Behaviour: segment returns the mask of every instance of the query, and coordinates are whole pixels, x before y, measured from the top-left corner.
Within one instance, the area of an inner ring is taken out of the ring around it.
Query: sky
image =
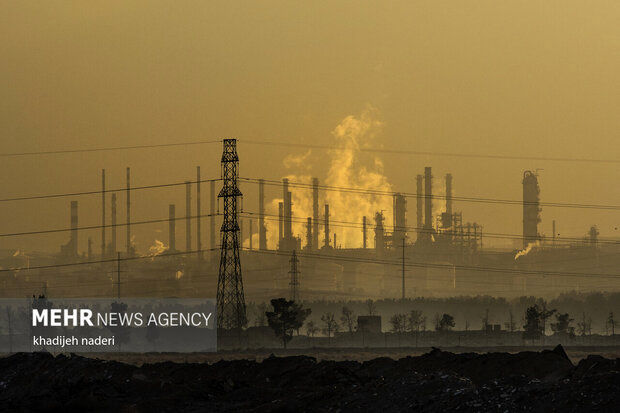
[[[359,154],[351,184],[356,183],[360,170],[381,175],[380,183],[395,191],[415,192],[415,176],[431,165],[437,181],[448,172],[453,174],[455,196],[520,200],[523,170],[538,170],[542,202],[620,205],[620,140],[620,4],[616,1],[338,1],[137,1],[0,1],[0,121],[1,153],[175,143],[238,137],[241,177],[273,179],[316,176],[327,183],[339,157],[323,149],[312,149],[303,163],[289,160],[309,153],[307,148],[257,145],[250,141],[341,146],[339,126],[370,118],[373,125],[358,144],[402,153]],[[100,187],[100,170],[105,167],[110,187],[123,187],[126,166],[131,166],[134,186],[194,180],[198,164],[205,179],[219,177],[220,143],[151,149],[0,158],[0,198],[96,190]],[[80,225],[99,225],[100,209],[98,196],[0,203],[0,234],[68,227],[70,199],[79,200]],[[556,220],[560,236],[581,237],[595,224],[603,237],[619,237],[619,211],[545,207],[540,232],[551,235],[551,220]],[[456,202],[455,209],[463,212],[464,221],[479,222],[486,232],[521,234],[521,206]],[[184,187],[136,192],[133,198],[133,220],[166,218],[169,202],[184,212]],[[0,247],[57,251],[68,233],[19,237],[0,237]],[[609,160],[614,162],[511,160],[411,154],[406,151]],[[166,239],[164,223],[134,228],[137,249],[146,250],[157,239]],[[243,184],[245,209],[257,210],[256,186]],[[98,230],[81,232],[79,250],[85,250],[88,235],[99,245]],[[408,224],[415,225],[414,204],[410,199]],[[124,221],[124,197],[119,198],[119,221]],[[281,197],[279,189],[269,187],[267,198]],[[183,225],[179,225],[177,244],[184,245]]]

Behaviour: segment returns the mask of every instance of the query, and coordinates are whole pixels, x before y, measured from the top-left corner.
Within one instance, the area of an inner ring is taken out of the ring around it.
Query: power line
[[[16,157],[29,156],[50,155],[65,154],[82,153],[97,152],[112,151],[125,150],[146,149],[181,146],[200,145],[205,144],[218,143],[222,140],[211,140],[209,141],[192,141],[176,143],[156,144],[135,145],[129,146],[102,147],[96,148],[67,149],[63,150],[38,151],[26,152],[0,153],[0,157]]]
[[[68,232],[74,230],[87,230],[100,229],[104,227],[103,225],[95,225],[91,226],[85,226],[74,228],[63,228],[46,230],[32,231],[28,232],[8,233],[0,234],[0,237],[4,237],[21,236],[43,234],[63,232]],[[149,224],[181,220],[185,220],[189,217],[183,216],[184,217],[166,218],[132,222],[128,225],[134,226],[133,225]],[[203,214],[195,216],[190,216],[189,219],[218,216],[223,214],[215,213],[217,214]],[[114,225],[106,224],[104,228],[120,227],[127,226],[127,223],[118,223]]]
[[[450,198],[454,201],[484,203],[500,204],[519,205],[537,205],[549,207],[583,208],[588,209],[616,210],[620,210],[620,205],[611,205],[589,204],[552,202],[529,202],[521,200],[512,200],[488,198],[453,196]],[[358,188],[335,186],[319,185],[318,187],[327,191],[331,191],[366,195],[381,196],[392,196],[399,194],[408,198],[417,198],[417,193],[393,191],[388,191]],[[314,185],[298,182],[293,182],[289,181],[289,186],[306,189],[312,189]],[[267,185],[276,186],[282,186],[282,181],[262,179]],[[421,197],[426,198],[446,200],[446,196],[438,195],[424,195]],[[239,178],[240,180],[256,184],[260,180],[256,178]]]
[[[363,229],[363,224],[357,222],[333,220],[330,218],[329,222],[331,227],[332,226],[343,228]],[[487,232],[483,234],[483,237],[488,238],[511,239],[519,240],[523,239],[522,235],[516,234]],[[564,238],[555,238],[556,243],[563,243],[567,244],[577,242],[589,242],[589,240],[582,238],[574,238],[564,237]],[[620,244],[620,241],[616,240],[597,239],[597,243],[602,244],[608,244],[615,245]],[[279,215],[264,213],[265,219],[271,221],[279,221]],[[409,226],[397,226],[409,231],[424,231],[424,228]],[[242,211],[240,215],[246,215],[249,217],[257,216],[261,214],[257,212]],[[302,224],[306,222],[303,218],[290,217],[293,222]],[[552,241],[554,237],[543,236],[539,237],[541,241]],[[468,233],[458,233],[454,232],[450,233],[454,236],[462,236],[466,237]],[[389,229],[395,226],[385,224],[384,228]],[[324,224],[325,220],[323,219],[319,221]]]
[[[407,267],[426,268],[455,269],[488,272],[495,273],[503,273],[521,275],[525,274],[534,275],[548,275],[569,276],[590,277],[613,278],[619,278],[620,274],[585,273],[558,271],[532,270],[525,269],[507,268],[491,267],[471,266],[459,264],[449,264],[414,262],[410,261],[404,265]],[[379,259],[347,257],[335,255],[320,254],[305,252],[300,252],[298,256],[313,259],[319,259],[338,260],[348,262],[370,263],[387,265],[402,266],[402,261],[381,260]],[[255,253],[277,255],[286,255],[281,252],[275,251],[255,250],[243,249]]]
[[[449,152],[418,151],[399,149],[371,148],[357,148],[361,152],[378,153],[400,155],[436,156],[441,157],[476,158],[502,160],[520,160],[543,161],[566,162],[595,163],[606,163],[615,164],[620,163],[620,160],[614,159],[581,158],[565,157],[518,156],[514,155],[461,153]],[[337,151],[350,151],[350,149],[325,145],[296,143],[247,140],[242,139],[239,143],[243,144],[288,147]]]
[[[111,263],[117,263],[119,259],[115,258],[108,259],[85,261],[61,264],[52,264],[26,267],[6,268],[0,268],[0,272],[6,272],[25,271],[41,269],[59,268],[98,264]],[[166,257],[184,255],[196,254],[200,252],[206,252],[220,250],[217,248],[210,248],[212,249],[207,249],[168,253],[164,253],[156,255],[150,255],[120,258],[120,262],[127,261],[132,261],[144,259],[149,259]]]
[[[123,192],[141,190],[185,185],[185,181],[183,182],[178,182],[163,184],[157,184],[127,188],[123,188],[100,190],[87,191],[66,193],[52,194],[37,195],[18,197],[0,199],[0,202],[20,201],[29,200],[55,198],[76,196],[89,195],[101,195],[102,193]],[[222,179],[216,178],[218,179],[210,179],[200,180],[200,182],[207,182],[218,181]],[[197,182],[196,180],[191,182]]]

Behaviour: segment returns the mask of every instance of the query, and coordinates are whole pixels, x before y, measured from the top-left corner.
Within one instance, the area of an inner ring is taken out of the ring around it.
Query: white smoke
[[[540,245],[540,241],[534,241],[536,242],[531,242],[522,250],[518,251],[514,258],[516,260],[519,258],[528,254],[535,248],[539,247]]]
[[[155,240],[153,245],[149,247],[149,251],[147,255],[145,256],[149,256],[154,257],[162,254],[168,250],[169,248],[163,242],[159,240]]]
[[[373,141],[381,132],[383,124],[378,118],[378,113],[374,108],[368,107],[358,116],[351,115],[344,118],[331,133],[334,149],[327,152],[329,165],[327,177],[319,176],[320,184],[332,187],[351,188],[374,191],[391,192],[392,187],[383,171],[383,162],[375,155],[360,151],[361,149],[374,146]],[[368,226],[368,245],[372,246],[373,233],[371,229],[374,225],[373,219],[376,212],[384,211],[385,223],[392,223],[392,197],[388,195],[370,195],[366,193],[355,193],[344,191],[320,189],[319,211],[320,215],[320,245],[323,244],[324,231],[323,227],[324,211],[324,204],[330,204],[330,245],[333,245],[333,234],[337,232],[338,244],[348,248],[362,247],[363,239],[361,226],[363,217],[367,216]],[[292,194],[293,210],[293,235],[302,237],[302,245],[305,245],[306,219],[312,216],[312,189],[295,187],[293,183],[297,182],[310,185],[313,176],[305,174],[289,174],[287,177],[291,183],[290,190]],[[270,246],[276,246],[278,237],[278,219],[266,221]],[[292,159],[299,160],[300,165],[307,165],[306,158],[311,155],[309,151],[299,157],[285,157],[285,166],[290,167],[296,164]],[[283,198],[276,198],[268,206],[268,214],[278,215],[278,204]],[[344,224],[336,221],[349,222],[353,224]]]

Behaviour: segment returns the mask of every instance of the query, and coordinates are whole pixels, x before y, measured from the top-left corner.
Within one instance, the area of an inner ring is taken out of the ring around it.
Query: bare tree
[[[368,312],[368,315],[375,315],[376,311],[376,304],[372,299],[368,299],[367,301],[366,299],[366,304]]]
[[[488,307],[485,311],[485,315],[482,318],[482,330],[486,332],[487,330],[488,332],[489,322],[489,311]]]
[[[583,312],[582,313],[582,319],[581,321],[577,323],[577,333],[582,336],[590,335],[591,331],[592,319],[586,315],[585,311]]]
[[[314,337],[314,336],[319,330],[319,329],[315,324],[314,322],[310,320],[306,323],[306,327],[307,335],[310,337]]]
[[[321,316],[321,320],[324,324],[323,333],[328,336],[328,342],[331,346],[331,340],[332,334],[339,330],[339,325],[335,318],[334,313],[328,312]]]
[[[355,325],[355,317],[354,313],[351,309],[346,306],[343,306],[342,310],[342,314],[340,318],[342,325],[347,328],[350,334],[352,335],[354,331]]]
[[[400,339],[403,332],[405,331],[407,322],[407,318],[405,314],[394,314],[390,319],[391,331],[397,334],[398,341],[398,345],[400,348]]]
[[[411,310],[408,316],[407,323],[408,330],[415,333],[415,339],[416,341],[415,346],[418,347],[418,339],[420,330],[422,326],[423,320],[424,318],[421,311]]]

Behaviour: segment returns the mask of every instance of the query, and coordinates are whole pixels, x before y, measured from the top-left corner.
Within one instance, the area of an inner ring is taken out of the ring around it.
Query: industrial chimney
[[[259,179],[259,224],[258,222],[259,230],[259,250],[267,250],[267,242],[265,222],[265,211],[264,200],[265,202],[264,186],[265,184],[263,179]]]
[[[431,167],[425,167],[425,173],[424,177],[425,187],[425,209],[424,213],[425,217],[424,228],[425,233],[427,233],[429,238],[433,228],[432,223],[433,216],[432,205],[432,178]]]
[[[325,204],[324,211],[325,216],[324,219],[325,225],[325,235],[324,244],[325,248],[329,248],[330,244],[329,225],[329,204]]]
[[[540,237],[538,233],[538,225],[541,221],[540,214],[541,209],[539,199],[540,190],[539,187],[536,173],[528,170],[524,172],[522,184],[523,184],[523,248],[527,248],[528,244],[538,241]]]
[[[417,175],[416,178],[416,226],[417,240],[421,240],[423,231],[422,231],[424,219],[423,208],[424,204],[423,185],[423,175]]]
[[[319,248],[319,182],[318,178],[312,178],[312,186],[313,194],[312,192],[313,202],[313,213],[312,220],[313,218],[312,239],[312,245],[315,250]]]

